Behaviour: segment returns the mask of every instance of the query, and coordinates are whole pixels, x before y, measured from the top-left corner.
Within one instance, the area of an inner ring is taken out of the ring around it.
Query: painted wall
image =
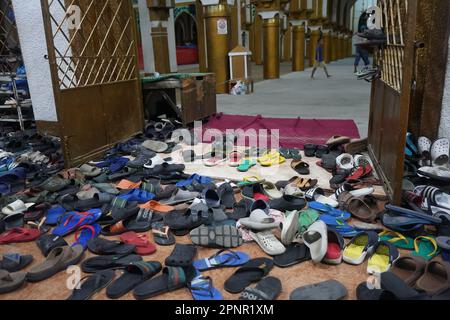
[[[449,44],[448,59],[446,75],[446,80],[444,92],[442,109],[441,116],[441,120],[440,124],[439,133],[440,137],[450,138],[450,39]]]
[[[41,0],[30,0],[26,1],[20,0],[12,0],[21,46],[27,74],[31,98],[32,98],[34,115],[36,120],[57,122],[56,106],[52,89],[52,84],[49,63],[44,57],[48,53],[47,48],[41,8]]]

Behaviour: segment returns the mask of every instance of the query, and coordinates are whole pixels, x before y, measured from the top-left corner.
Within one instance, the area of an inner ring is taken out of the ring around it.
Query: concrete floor
[[[338,61],[328,64],[328,70],[333,78],[327,79],[322,69],[317,70],[315,81],[310,79],[311,69],[307,69],[303,72],[292,72],[282,75],[280,79],[257,82],[253,94],[242,96],[218,95],[218,111],[229,114],[252,115],[261,115],[271,117],[280,117],[295,118],[300,117],[308,119],[351,119],[355,121],[359,129],[361,137],[367,137],[370,102],[370,84],[364,81],[358,81],[353,74],[353,58]],[[282,70],[286,70],[287,63],[283,63]],[[259,70],[252,71],[259,74]]]

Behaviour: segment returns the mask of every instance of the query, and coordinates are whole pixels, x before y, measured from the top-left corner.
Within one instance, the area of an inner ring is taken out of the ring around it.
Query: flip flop
[[[157,223],[152,224],[152,232],[154,239],[155,242],[159,245],[165,246],[169,246],[174,245],[176,241],[174,236],[171,232],[169,227],[165,225],[161,222],[157,222]]]
[[[66,299],[68,300],[79,301],[88,300],[92,297],[110,284],[113,280],[115,276],[115,272],[112,270],[104,270],[96,273],[92,275],[82,278],[78,284],[76,289],[74,289],[71,295]]]
[[[21,288],[25,283],[27,274],[24,272],[9,273],[8,271],[4,270],[0,270],[0,294],[4,294],[8,293],[13,292]]]
[[[98,271],[110,269],[123,269],[131,263],[139,261],[142,261],[142,257],[138,255],[130,254],[132,255],[120,255],[100,256],[89,258],[83,261],[81,265],[82,271],[86,273],[95,273]]]
[[[200,276],[202,275],[196,277],[189,283],[188,287],[195,301],[196,300],[204,301],[207,300],[223,300],[223,297],[220,291],[217,290],[213,285],[212,279],[210,277]]]
[[[228,166],[233,167],[239,167],[241,161],[243,157],[243,155],[242,153],[237,151],[234,151],[230,153],[228,157]]]
[[[71,246],[81,245],[85,251],[86,249],[90,240],[98,237],[102,229],[100,225],[96,224],[92,225],[86,225],[79,228],[75,234],[75,243]]]
[[[272,259],[264,258],[258,258],[249,261],[235,272],[231,277],[227,279],[224,285],[225,290],[231,293],[236,294],[242,292],[248,286],[252,283],[258,282],[268,274],[272,269],[274,264]]]
[[[293,291],[290,296],[290,300],[340,300],[345,298],[348,294],[347,289],[339,282],[335,280],[329,280],[327,281],[298,288]]]
[[[350,213],[345,211],[339,210],[328,205],[315,201],[311,202],[309,202],[308,206],[309,208],[320,212],[346,221],[350,219],[351,218],[351,214]]]
[[[39,282],[47,279],[60,272],[66,270],[70,265],[75,265],[82,259],[84,251],[83,247],[80,245],[72,247],[58,247],[52,250],[44,261],[39,264],[34,266],[28,271],[27,276],[27,282]]]
[[[70,234],[74,232],[82,226],[91,224],[97,221],[101,216],[103,212],[99,209],[92,209],[85,212],[70,212],[64,215],[60,220],[58,226],[51,233],[58,236],[63,237]]]
[[[423,220],[428,221],[428,224],[432,224],[437,225],[442,223],[442,219],[434,217],[427,214],[412,210],[388,204],[384,207],[386,207],[386,209],[396,213],[403,216],[407,216],[417,218]]]
[[[239,165],[237,168],[238,171],[243,172],[247,172],[258,163],[253,159],[247,158],[241,160]]]
[[[150,261],[152,262],[139,261],[133,262],[126,266],[122,275],[109,286],[106,291],[106,295],[111,299],[117,299],[125,295],[131,291],[140,284],[158,274],[162,269],[162,265],[158,262]]]
[[[91,253],[98,255],[128,255],[134,252],[136,246],[126,244],[120,241],[111,241],[106,239],[100,238],[93,238],[88,241],[88,248]]]
[[[202,272],[204,271],[213,270],[219,268],[235,267],[245,265],[250,259],[247,253],[241,252],[237,252],[229,250],[224,249],[219,251],[215,254],[208,258],[194,261],[193,266],[198,270]]]
[[[414,241],[414,249],[413,256],[416,256],[421,257],[428,261],[435,257],[435,256],[439,254],[439,248],[438,246],[435,238],[430,236],[431,237],[425,236],[419,236],[421,237],[417,237]]]
[[[0,245],[17,243],[30,242],[35,240],[41,236],[41,232],[39,230],[35,229],[20,228],[17,228],[4,232],[0,235]]]
[[[275,151],[268,150],[259,158],[257,160],[260,165],[264,167],[269,167],[274,165],[278,165],[284,163],[286,160],[286,158],[282,157],[279,152]]]
[[[407,237],[398,232],[386,230],[380,233],[379,232],[380,241],[387,241],[391,243],[397,247],[398,248],[406,250],[414,250],[414,241],[411,237]]]
[[[386,241],[379,241],[377,245],[374,248],[368,260],[367,272],[370,274],[378,274],[389,271],[390,268],[393,263],[400,255],[398,249],[392,244]]]
[[[130,231],[132,232],[127,232],[121,235],[120,238],[125,244],[133,245],[137,248],[135,248],[135,253],[139,255],[149,255],[155,253],[157,249],[155,245],[149,242],[148,237],[146,234],[135,234],[137,233]]]
[[[282,285],[281,281],[277,278],[273,277],[266,277],[259,282],[254,288],[248,286],[241,294],[238,300],[246,300],[255,301],[259,300],[274,301],[278,297],[282,290]]]
[[[274,261],[275,265],[281,268],[286,268],[307,261],[311,259],[309,248],[304,244],[292,244],[288,246],[287,245],[285,253],[274,257],[273,261]]]
[[[196,275],[196,270],[192,267],[167,267],[163,269],[163,274],[159,276],[146,281],[142,283],[135,288],[133,292],[134,297],[138,300],[142,300],[154,297],[159,295],[177,290],[188,286]]]

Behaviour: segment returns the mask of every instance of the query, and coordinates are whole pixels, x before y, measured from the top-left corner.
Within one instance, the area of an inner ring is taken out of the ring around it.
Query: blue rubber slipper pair
[[[324,221],[328,228],[329,228],[335,231],[341,235],[342,236],[346,238],[354,237],[358,233],[357,229],[350,225],[343,219],[333,216],[326,214],[322,214],[319,218],[319,220]]]
[[[198,175],[199,174],[194,174],[186,180],[180,181],[175,185],[178,187],[187,187],[191,185],[195,182],[197,182],[200,184],[209,184],[213,182],[213,181],[211,178]]]
[[[95,224],[91,225],[85,225],[78,229],[75,235],[75,243],[71,246],[74,247],[80,244],[86,251],[88,244],[89,240],[93,239],[98,237],[102,229],[102,227],[98,224]]]
[[[213,285],[212,278],[203,276],[200,275],[193,279],[189,285],[189,288],[194,300],[223,300],[222,293],[216,289]]]
[[[127,194],[126,194],[119,196],[119,198],[124,199],[128,201],[136,201],[140,203],[145,203],[151,201],[157,196],[154,194],[141,189],[134,189]]]
[[[92,209],[85,212],[70,212],[61,217],[57,227],[53,230],[52,234],[58,236],[63,237],[70,234],[74,232],[85,225],[89,225],[95,223],[101,216],[103,212],[99,209]]]
[[[60,219],[66,212],[65,208],[64,207],[60,205],[56,205],[47,210],[45,223],[48,225],[57,225]]]
[[[250,259],[249,255],[243,252],[237,252],[229,250],[224,249],[219,251],[211,257],[204,259],[198,260],[193,262],[193,266],[198,270],[201,271],[214,270],[212,269],[231,267],[236,267],[241,266],[247,263]]]
[[[99,168],[108,168],[111,173],[116,173],[123,169],[130,160],[130,159],[122,157],[111,157],[106,160],[102,162],[97,163],[96,166]]]
[[[328,215],[334,217],[347,221],[351,218],[351,214],[347,212],[339,210],[328,205],[322,204],[324,203],[315,202],[311,202],[308,204],[309,208],[310,208],[320,212]]]

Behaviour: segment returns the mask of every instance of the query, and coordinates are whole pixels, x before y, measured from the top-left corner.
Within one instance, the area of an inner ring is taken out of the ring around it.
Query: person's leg
[[[332,75],[329,75],[328,71],[324,62],[322,62],[322,66],[327,77],[328,78],[332,77],[330,76]]]
[[[357,69],[359,65],[361,58],[361,49],[358,47],[356,47],[356,53],[354,65],[354,71],[356,74],[358,70]]]
[[[364,62],[366,67],[368,67],[370,64],[369,56],[369,52],[367,51],[365,51],[364,53],[363,51],[362,58]]]
[[[314,64],[313,71],[312,69],[311,79],[313,79],[316,71],[317,69],[317,60]]]

